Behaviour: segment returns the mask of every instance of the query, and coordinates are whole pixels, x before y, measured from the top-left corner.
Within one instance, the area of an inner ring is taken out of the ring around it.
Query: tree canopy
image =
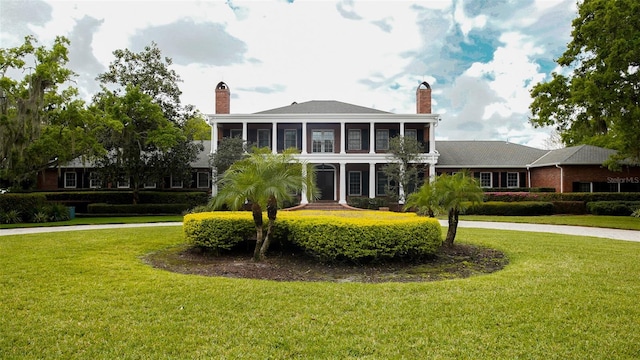
[[[530,108],[532,112],[531,123],[536,126],[554,126],[560,134],[563,142],[567,145],[589,144],[614,149],[619,152],[606,164],[615,169],[621,160],[630,160],[636,164],[640,164],[640,19],[640,2],[633,0],[584,0],[578,4],[578,16],[573,22],[572,38],[563,54],[557,61],[561,68],[561,73],[554,72],[550,81],[536,84],[531,92],[533,99]]]
[[[38,171],[53,164],[63,163],[80,156],[88,156],[105,151],[96,140],[95,134],[100,131],[101,125],[86,109],[84,102],[77,99],[78,93],[74,87],[60,87],[74,77],[74,72],[67,68],[69,40],[63,37],[57,37],[51,47],[38,46],[35,37],[27,36],[21,46],[0,50],[0,180],[15,186],[27,187],[32,185]]]

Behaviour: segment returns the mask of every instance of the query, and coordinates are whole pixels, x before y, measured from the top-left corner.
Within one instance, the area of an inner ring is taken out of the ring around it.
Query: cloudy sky
[[[231,113],[251,113],[310,100],[335,100],[397,113],[415,113],[415,91],[420,82],[427,81],[433,89],[433,112],[441,114],[442,120],[437,130],[437,139],[462,140],[503,140],[538,147],[546,147],[549,129],[533,129],[528,123],[529,91],[534,84],[547,78],[570,38],[571,22],[576,15],[576,0],[531,0],[309,1],[305,0],[255,1],[90,1],[0,0],[0,47],[18,46],[27,34],[34,34],[42,45],[49,45],[58,34],[71,39],[69,66],[77,73],[76,83],[87,100],[99,88],[94,80],[113,60],[113,50],[126,48],[138,52],[155,40],[164,55],[174,59],[174,68],[182,78],[183,103],[192,104],[204,114],[214,112],[214,88],[219,81],[227,82],[232,93]]]

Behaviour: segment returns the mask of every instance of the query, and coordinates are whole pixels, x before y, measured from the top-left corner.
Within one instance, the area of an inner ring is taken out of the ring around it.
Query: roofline
[[[428,122],[437,123],[440,119],[440,114],[405,114],[383,113],[297,113],[293,114],[205,114],[210,123],[235,123],[244,121],[257,122],[278,122],[282,123],[296,121],[315,123],[331,121],[336,122],[346,121],[359,123],[380,122],[381,120],[392,121],[423,122]]]

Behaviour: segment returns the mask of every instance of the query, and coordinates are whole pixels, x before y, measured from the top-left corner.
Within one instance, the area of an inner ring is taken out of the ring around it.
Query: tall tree
[[[106,90],[94,99],[93,110],[102,117],[109,126],[108,130],[103,133],[100,140],[108,153],[98,162],[103,181],[114,183],[121,181],[130,182],[133,189],[133,202],[137,203],[139,190],[145,183],[159,181],[161,178],[159,169],[164,168],[164,163],[170,163],[168,154],[179,144],[186,140],[181,130],[174,124],[165,118],[159,105],[154,103],[152,98],[142,92],[138,87],[128,86],[125,93],[121,96]],[[184,160],[179,158],[176,160],[181,162]]]
[[[220,180],[219,192],[214,199],[214,207],[218,208],[225,204],[232,209],[242,208],[247,201],[251,204],[251,209],[256,231],[257,240],[253,257],[255,261],[263,260],[270,245],[272,230],[276,220],[278,207],[285,200],[291,200],[292,194],[306,189],[309,198],[313,198],[316,193],[314,170],[312,166],[296,160],[294,151],[286,150],[281,154],[272,154],[268,148],[254,150],[248,157],[234,163],[225,171]],[[267,233],[263,237],[263,209],[267,210],[268,224]]]
[[[93,122],[94,118],[87,112],[83,102],[77,99],[77,90],[72,86],[60,91],[60,86],[72,78],[75,74],[67,68],[69,40],[63,37],[57,37],[51,47],[36,46],[37,42],[34,37],[27,36],[21,46],[7,49],[0,49],[0,179],[14,186],[32,184],[36,173],[46,167],[56,163],[63,163],[84,154],[99,153],[103,151],[95,139],[96,130],[100,125]]]
[[[389,146],[389,162],[381,169],[390,181],[385,190],[386,194],[395,201],[404,202],[406,198],[406,194],[410,194],[420,187],[422,183],[422,179],[419,174],[424,170],[420,163],[420,157],[423,152],[424,147],[415,138],[398,136],[390,139]]]
[[[583,0],[578,5],[578,16],[573,22],[572,38],[563,54],[557,61],[565,74],[553,73],[550,81],[536,84],[531,92],[533,99],[530,108],[532,112],[531,123],[536,126],[554,126],[560,132],[563,142],[567,145],[588,144],[615,149],[619,152],[606,164],[611,168],[619,167],[619,161],[625,159],[640,165],[640,16],[640,2],[633,0]]]
[[[135,203],[138,187],[147,182],[160,182],[163,177],[171,176],[176,180],[190,181],[191,171],[189,164],[203,148],[201,144],[194,143],[199,133],[186,125],[192,122],[188,120],[198,116],[192,106],[182,106],[180,100],[181,91],[178,84],[181,80],[178,74],[171,68],[172,60],[163,56],[154,42],[138,54],[127,49],[114,51],[115,60],[111,63],[107,72],[101,74],[96,78],[102,83],[102,91],[94,97],[94,102],[106,112],[112,120],[126,122],[128,118],[133,120],[127,129],[133,132],[115,136],[112,131],[109,138],[103,138],[112,153],[117,149],[123,153],[117,161],[108,156],[103,158],[104,167],[102,173],[107,173],[110,166],[117,165],[131,174]],[[162,137],[153,139],[146,133],[148,127],[164,132]],[[109,105],[113,102],[123,102],[130,114],[125,114],[122,110]],[[132,145],[142,137],[146,138],[145,143],[137,148]],[[135,99],[141,100],[143,103],[131,103]],[[124,115],[123,120],[115,118]],[[141,164],[147,165],[143,170]],[[138,134],[133,137],[129,134]]]

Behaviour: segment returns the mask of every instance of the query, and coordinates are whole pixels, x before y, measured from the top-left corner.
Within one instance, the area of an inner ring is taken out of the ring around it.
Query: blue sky
[[[214,87],[220,81],[226,81],[232,92],[232,113],[251,113],[310,100],[336,100],[398,113],[415,113],[415,90],[422,81],[430,82],[433,92],[433,112],[441,114],[442,119],[436,133],[438,139],[461,140],[502,140],[538,147],[547,147],[550,129],[534,129],[528,123],[529,91],[533,85],[548,78],[570,39],[571,21],[576,15],[575,0],[304,1],[90,1],[0,0],[0,42],[2,47],[18,46],[26,34],[34,34],[42,44],[50,44],[57,34],[71,39],[70,67],[79,74],[75,82],[86,100],[99,89],[94,78],[113,60],[113,50],[127,48],[137,52],[154,40],[166,56],[173,58],[174,68],[182,78],[182,101],[206,113],[214,112]]]

